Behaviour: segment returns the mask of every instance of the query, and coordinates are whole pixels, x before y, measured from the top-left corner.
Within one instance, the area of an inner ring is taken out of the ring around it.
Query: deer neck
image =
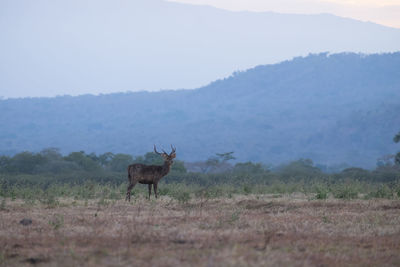
[[[164,176],[168,174],[170,170],[171,165],[172,164],[168,162],[166,161],[165,161],[163,166],[162,167],[162,176]]]

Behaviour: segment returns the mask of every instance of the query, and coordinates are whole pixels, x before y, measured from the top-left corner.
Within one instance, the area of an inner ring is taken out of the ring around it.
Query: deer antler
[[[154,145],[154,152],[159,155],[162,155],[162,153],[159,153],[156,149],[156,145]],[[164,153],[165,153],[165,152],[164,151]]]
[[[164,155],[168,155],[169,154],[164,150],[162,148],[162,152],[164,153],[161,153],[156,150],[156,146],[154,144],[154,152],[159,155],[166,154]],[[172,149],[171,153],[169,155],[171,155],[175,153],[176,152],[176,148],[171,145],[171,149]]]
[[[176,148],[172,146],[172,145],[171,143],[171,147],[172,151],[171,154],[175,153],[176,152]]]

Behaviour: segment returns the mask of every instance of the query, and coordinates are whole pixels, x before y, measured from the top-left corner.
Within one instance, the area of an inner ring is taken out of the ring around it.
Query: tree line
[[[170,172],[166,178],[161,181],[165,183],[180,183],[188,185],[208,186],[221,185],[225,184],[234,186],[253,185],[266,185],[276,183],[283,183],[302,182],[306,183],[323,182],[334,183],[346,181],[353,181],[385,183],[397,184],[400,180],[400,152],[395,156],[382,157],[378,162],[376,169],[372,170],[350,167],[334,172],[329,171],[326,166],[315,164],[311,159],[301,159],[277,166],[273,166],[251,162],[243,162],[231,163],[235,158],[232,151],[225,153],[219,153],[205,161],[192,163],[187,163],[177,160],[173,164]],[[89,153],[82,151],[69,153],[63,156],[57,148],[48,148],[36,153],[26,151],[10,156],[0,156],[0,187],[6,188],[15,185],[28,186],[33,185],[45,188],[55,184],[84,184],[88,182],[119,185],[127,182],[127,176],[126,171],[129,164],[138,163],[159,165],[163,164],[162,157],[150,151],[144,155],[134,157],[130,155],[120,153],[116,154],[109,152],[101,154]],[[400,133],[395,137],[394,142],[400,142]]]
[[[128,165],[133,163],[154,164],[162,164],[163,162],[161,157],[156,154],[151,152],[147,153],[143,156],[139,156],[135,158],[128,154],[124,154],[120,153],[116,154],[109,152],[97,155],[93,153],[88,154],[83,151],[69,153],[68,155],[63,156],[57,148],[47,148],[38,153],[35,153],[27,151],[19,153],[11,157],[9,156],[0,156],[0,173],[17,174],[56,174],[65,173],[73,171],[100,172],[125,172]],[[173,169],[176,171],[185,172],[186,171],[181,161],[177,161],[174,165]]]

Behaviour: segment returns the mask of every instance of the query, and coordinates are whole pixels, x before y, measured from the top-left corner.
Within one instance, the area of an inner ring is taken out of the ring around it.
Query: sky
[[[260,12],[267,11],[271,11],[281,13],[298,13],[303,14],[330,13],[339,16],[351,18],[363,21],[368,21],[396,28],[400,28],[400,0],[307,0],[233,0],[168,0],[171,1],[185,3],[204,5],[209,5],[220,8],[235,11],[256,11]]]
[[[330,52],[382,53],[400,51],[400,0],[382,0],[378,2],[370,0],[171,0],[73,0],[64,1],[44,0],[0,0],[0,98],[53,96],[65,95],[100,94],[133,91],[155,91],[167,89],[195,89],[229,76],[236,71],[242,71],[259,65],[272,64],[313,53]],[[372,21],[379,24],[363,23],[359,21]],[[294,14],[322,14],[309,16]],[[230,12],[246,10],[255,12]],[[377,24],[393,27],[388,28]]]

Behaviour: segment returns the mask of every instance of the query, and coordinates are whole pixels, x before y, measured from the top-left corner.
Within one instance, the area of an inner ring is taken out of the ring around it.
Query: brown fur
[[[128,174],[129,184],[127,190],[126,196],[126,200],[130,201],[131,191],[134,186],[138,183],[143,184],[148,184],[149,196],[149,200],[151,193],[151,186],[153,185],[155,196],[157,199],[157,186],[159,181],[165,176],[169,173],[171,165],[173,164],[173,160],[176,156],[175,149],[171,145],[172,151],[169,155],[164,151],[161,153],[157,152],[155,145],[154,148],[154,152],[157,154],[162,156],[164,160],[164,164],[162,166],[154,165],[136,164],[132,164],[128,166]]]

